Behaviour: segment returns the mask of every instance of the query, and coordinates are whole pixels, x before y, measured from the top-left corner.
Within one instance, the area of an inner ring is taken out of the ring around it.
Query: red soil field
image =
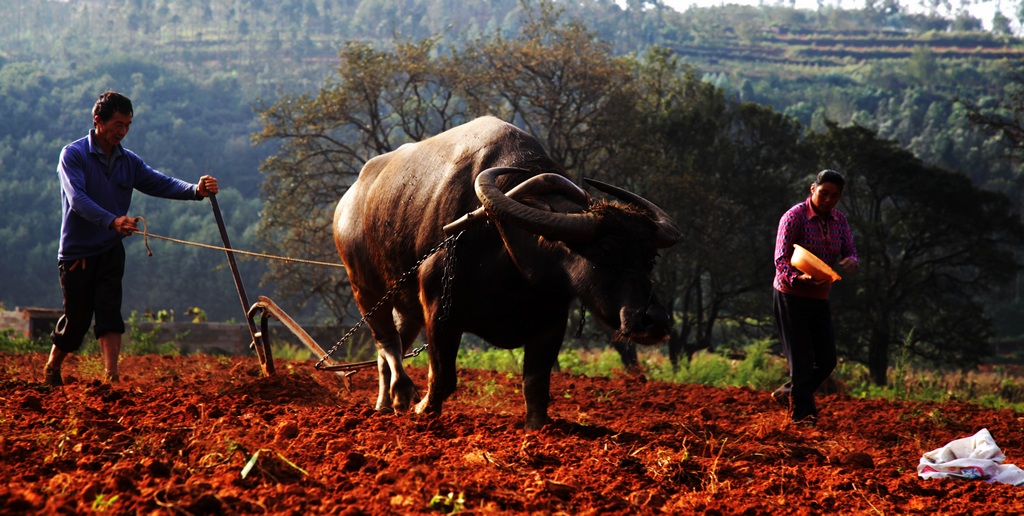
[[[461,370],[458,391],[438,417],[378,414],[372,409],[378,383],[372,369],[347,378],[313,369],[313,363],[276,360],[277,375],[262,377],[255,357],[123,356],[121,383],[102,384],[99,358],[71,356],[64,367],[65,387],[53,389],[42,384],[43,354],[0,355],[0,514],[78,514],[102,511],[111,514],[431,514],[455,510],[463,514],[1009,514],[1024,511],[1024,487],[957,479],[922,480],[915,471],[922,454],[987,427],[1011,464],[1024,464],[1024,418],[1012,411],[996,411],[961,402],[939,404],[856,399],[840,393],[820,398],[821,418],[816,428],[792,425],[764,391],[660,383],[626,375],[610,379],[554,374],[550,425],[537,432],[523,431],[524,406],[517,375]],[[412,367],[413,379],[423,388],[426,371]]]

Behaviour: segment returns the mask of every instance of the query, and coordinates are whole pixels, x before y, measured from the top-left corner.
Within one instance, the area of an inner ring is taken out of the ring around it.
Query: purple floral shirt
[[[813,209],[809,197],[805,201],[794,206],[783,215],[779,223],[774,256],[776,273],[773,284],[774,288],[784,293],[804,297],[820,299],[828,299],[831,288],[831,283],[817,287],[809,282],[794,282],[795,278],[803,274],[790,264],[795,244],[799,244],[834,268],[838,262],[847,257],[857,260],[857,254],[848,220],[842,212],[836,209],[826,216],[818,215]]]

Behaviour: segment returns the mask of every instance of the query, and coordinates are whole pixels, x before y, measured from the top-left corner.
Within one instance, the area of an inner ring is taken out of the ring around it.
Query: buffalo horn
[[[656,244],[658,248],[668,248],[679,242],[682,237],[682,231],[673,219],[663,210],[655,204],[632,192],[603,182],[588,178],[584,178],[587,183],[604,192],[628,203],[638,205],[650,215],[657,227]]]
[[[519,201],[532,196],[537,196],[557,192],[561,193],[572,202],[584,208],[590,205],[590,195],[563,176],[552,173],[544,173],[530,178],[515,187],[505,194],[510,198]],[[488,220],[483,206],[442,227],[445,233],[449,236]]]
[[[597,225],[596,215],[589,213],[561,213],[537,209],[517,201],[499,189],[496,182],[498,176],[511,173],[524,174],[531,173],[524,169],[508,167],[498,167],[485,170],[478,175],[475,185],[476,192],[488,214],[498,220],[506,222],[550,239],[571,242],[579,242],[591,240],[596,235]],[[538,190],[563,192],[570,200],[589,199],[585,192],[565,177],[555,174],[542,174]]]

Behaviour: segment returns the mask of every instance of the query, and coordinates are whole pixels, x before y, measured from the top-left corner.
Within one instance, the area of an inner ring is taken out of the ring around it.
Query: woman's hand
[[[812,284],[816,286],[823,286],[831,283],[831,280],[828,278],[817,280],[808,274],[802,274],[796,277],[796,281]]]
[[[859,268],[859,263],[851,257],[847,257],[842,259],[839,263],[840,269],[844,272],[851,273],[856,272]]]

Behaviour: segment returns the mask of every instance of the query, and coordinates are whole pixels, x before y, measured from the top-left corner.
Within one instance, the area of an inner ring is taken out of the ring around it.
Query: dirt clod
[[[373,410],[378,383],[372,371],[346,378],[313,370],[313,363],[277,361],[278,376],[262,378],[256,357],[123,356],[119,384],[104,384],[85,360],[73,355],[64,366],[66,386],[49,390],[40,384],[45,354],[0,356],[0,513],[224,514],[437,514],[441,512],[521,514],[900,514],[930,512],[939,505],[964,514],[1009,514],[1024,508],[1024,488],[978,481],[919,479],[915,470],[922,454],[987,427],[1011,464],[1024,465],[1024,439],[1019,414],[957,402],[938,404],[856,399],[839,393],[820,398],[820,418],[816,427],[794,425],[765,392],[744,388],[723,389],[645,381],[635,376],[595,379],[558,373],[552,376],[551,423],[539,431],[525,433],[521,378],[511,374],[460,370],[459,389],[439,416],[381,414]],[[410,367],[414,382],[423,390],[427,371]]]

